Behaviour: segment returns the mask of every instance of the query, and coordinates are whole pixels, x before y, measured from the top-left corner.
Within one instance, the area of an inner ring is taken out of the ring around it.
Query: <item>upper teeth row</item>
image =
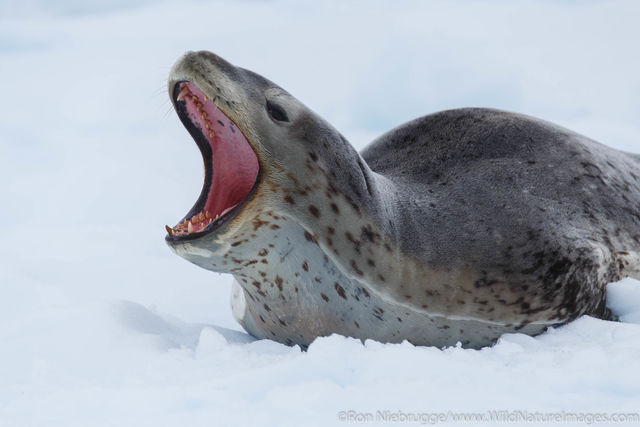
[[[208,120],[208,114],[203,109],[203,105],[197,95],[193,94],[186,85],[183,85],[177,98],[177,101],[182,101],[185,97],[190,96],[192,101],[196,104],[196,110],[200,115],[204,122],[205,129],[208,129],[208,134],[210,138],[215,138],[215,131],[211,127],[212,122]],[[204,100],[209,100],[205,95]]]
[[[186,84],[181,85],[181,89],[177,98],[177,101],[180,101],[184,99],[187,95],[191,95],[192,100],[199,100],[199,97],[191,92],[189,88]],[[209,98],[205,95],[203,100],[207,101]]]

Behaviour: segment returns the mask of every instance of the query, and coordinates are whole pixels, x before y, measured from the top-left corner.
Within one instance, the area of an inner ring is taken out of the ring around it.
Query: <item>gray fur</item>
[[[523,115],[488,109],[459,109],[428,115],[403,125],[378,138],[359,155],[335,129],[278,86],[252,72],[237,68],[207,51],[186,54],[173,68],[168,88],[183,79],[195,82],[246,136],[258,156],[261,169],[260,184],[238,215],[214,232],[192,240],[166,239],[176,253],[207,269],[234,274],[237,283],[232,300],[235,315],[250,334],[290,344],[308,345],[315,337],[333,333],[388,342],[407,340],[418,345],[452,345],[459,341],[472,348],[489,344],[505,332],[541,333],[548,325],[562,324],[584,314],[610,319],[605,303],[605,284],[627,276],[640,277],[640,157],[617,151],[561,127]],[[265,111],[266,99],[283,107],[291,121],[276,124]]]

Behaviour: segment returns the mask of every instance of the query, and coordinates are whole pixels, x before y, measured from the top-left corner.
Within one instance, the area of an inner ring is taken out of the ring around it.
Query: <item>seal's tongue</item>
[[[183,111],[195,127],[201,131],[211,150],[200,148],[204,156],[211,155],[211,159],[205,158],[205,166],[209,160],[213,171],[211,182],[207,192],[206,183],[201,198],[206,194],[206,198],[203,207],[174,228],[168,227],[167,230],[171,235],[203,231],[210,224],[226,214],[247,197],[257,179],[259,167],[257,158],[245,137],[230,119],[194,84],[190,82],[183,82],[181,86],[176,102],[183,103]],[[200,204],[200,199],[196,204]]]

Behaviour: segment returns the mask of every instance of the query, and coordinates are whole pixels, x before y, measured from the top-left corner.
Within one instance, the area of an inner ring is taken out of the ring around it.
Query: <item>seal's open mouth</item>
[[[192,208],[182,221],[173,227],[166,226],[168,234],[167,239],[174,240],[197,237],[206,232],[210,232],[224,224],[238,212],[256,184],[259,172],[258,158],[245,137],[232,120],[227,117],[193,82],[178,82],[174,88],[174,102],[179,117],[197,144],[203,156],[205,171],[204,183],[201,194]]]

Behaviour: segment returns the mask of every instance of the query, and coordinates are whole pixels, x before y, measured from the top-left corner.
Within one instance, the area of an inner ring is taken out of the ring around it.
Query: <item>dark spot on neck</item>
[[[314,217],[319,218],[320,216],[320,210],[314,205],[309,205],[308,208],[309,211]]]
[[[336,282],[334,283],[334,287],[339,296],[346,300],[347,300],[346,294],[344,289],[341,285]]]
[[[317,244],[317,240],[315,238],[312,234],[305,230],[304,232],[304,236],[307,241]]]
[[[363,271],[359,269],[359,268],[355,260],[351,260],[350,264],[353,269],[359,276],[363,276]]]

